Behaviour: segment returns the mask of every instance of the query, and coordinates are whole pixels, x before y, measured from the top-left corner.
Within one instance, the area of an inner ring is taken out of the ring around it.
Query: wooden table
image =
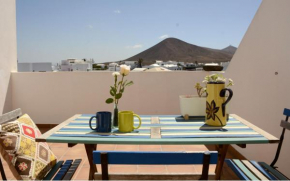
[[[234,114],[230,115],[227,125],[223,127],[212,127],[204,124],[204,117],[197,117],[184,120],[180,115],[145,115],[141,116],[142,120],[142,126],[137,130],[131,133],[120,133],[117,129],[113,129],[111,133],[101,133],[93,132],[89,127],[88,122],[92,114],[77,114],[52,129],[35,140],[39,142],[68,143],[70,146],[76,144],[84,144],[90,166],[90,170],[89,179],[93,179],[93,175],[97,170],[92,161],[92,151],[97,149],[97,144],[123,144],[174,145],[219,145],[219,160],[216,167],[216,179],[220,179],[222,168],[229,144],[237,144],[242,145],[251,144],[278,143],[280,140],[275,137],[240,117]],[[134,120],[137,125],[139,120]]]

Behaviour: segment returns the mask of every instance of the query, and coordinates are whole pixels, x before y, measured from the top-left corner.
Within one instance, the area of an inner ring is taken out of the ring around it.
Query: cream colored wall
[[[15,0],[0,0],[0,116],[4,110],[4,106],[6,103],[5,111],[11,109],[11,97],[8,91],[9,84],[10,78],[10,72],[17,70],[17,57],[16,34],[16,15]]]
[[[113,81],[112,72],[57,72],[35,73],[12,73],[12,100],[13,108],[22,108],[23,112],[30,114],[35,122],[41,124],[51,124],[60,123],[75,114],[82,113],[94,113],[98,111],[106,110],[113,111],[113,104],[107,105],[104,101],[110,96],[109,91],[110,85],[113,85]],[[127,78],[134,81],[134,85],[130,87],[126,88],[125,92],[119,103],[119,110],[132,110],[138,114],[180,114],[179,107],[179,95],[184,94],[196,94],[194,87],[195,83],[202,81],[207,72],[131,72]]]
[[[231,105],[231,110],[277,137],[281,135],[280,121],[286,117],[282,115],[284,108],[290,108],[290,17],[290,0],[284,0],[274,1],[270,0],[264,0],[257,12],[227,70],[227,76],[232,78],[235,82],[234,91],[234,96]],[[248,159],[263,160],[269,163],[273,160],[277,146],[277,144],[265,145],[248,145],[246,149],[239,149],[240,152],[245,155]],[[285,136],[285,140],[282,149],[281,156],[277,165],[283,173],[290,177],[289,166],[290,158],[289,154],[290,146],[290,132],[288,131]],[[276,71],[279,75],[274,75]]]

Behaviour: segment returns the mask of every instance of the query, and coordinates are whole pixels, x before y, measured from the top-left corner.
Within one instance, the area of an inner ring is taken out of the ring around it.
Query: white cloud
[[[93,25],[88,25],[87,27],[91,29],[93,29]]]
[[[122,12],[119,10],[115,10],[114,13],[119,14]]]
[[[165,34],[161,36],[160,35],[159,39],[164,39],[169,37],[169,35]]]
[[[137,45],[130,46],[126,46],[127,49],[133,49],[142,48],[144,46],[141,44],[135,44]]]

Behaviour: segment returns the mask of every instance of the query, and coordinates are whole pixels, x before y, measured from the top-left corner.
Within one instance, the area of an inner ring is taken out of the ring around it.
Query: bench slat
[[[241,171],[239,167],[237,167],[233,161],[229,159],[226,159],[225,161],[227,164],[239,178],[239,179],[244,180],[249,180],[249,178]]]
[[[290,117],[290,109],[285,108],[283,112],[283,115]]]
[[[62,179],[69,169],[71,165],[73,160],[66,160],[62,167],[61,168],[53,179],[54,180],[62,180]]]
[[[45,177],[43,180],[51,180],[55,174],[57,172],[64,162],[65,161],[58,161],[57,163]]]
[[[247,176],[247,177],[251,179],[252,180],[259,180],[250,170],[249,171],[247,167],[245,167],[245,166],[241,161],[237,159],[233,159],[233,161]]]
[[[288,178],[283,175],[279,172],[264,162],[258,162],[261,166],[265,168],[276,177],[280,180],[288,180]]]
[[[250,161],[252,164],[253,165],[262,173],[270,180],[277,180],[277,178],[270,174],[262,167],[255,161],[252,160]]]
[[[269,179],[266,177],[257,169],[247,160],[242,160],[242,161],[246,166],[249,170],[250,170],[261,180],[265,180],[265,181]]]
[[[63,178],[63,180],[71,180],[71,179],[76,171],[82,160],[83,159],[76,159],[67,172]]]
[[[124,152],[104,151],[94,151],[93,154],[93,161],[96,165],[101,163],[100,155],[102,152],[106,152],[108,156],[108,164],[137,164],[141,165],[152,164],[160,165],[169,164],[167,165],[173,164],[171,165],[178,164],[202,164],[203,162],[204,152]],[[209,152],[210,154],[210,164],[216,164],[218,155],[216,151]]]

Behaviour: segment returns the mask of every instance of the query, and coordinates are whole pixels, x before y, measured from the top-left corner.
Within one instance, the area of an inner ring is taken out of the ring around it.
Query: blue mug
[[[90,118],[89,125],[91,129],[96,131],[99,132],[111,132],[111,112],[101,111],[103,112],[98,112],[97,111],[96,116],[93,116]],[[92,128],[92,127],[91,123],[94,118],[96,118],[96,128]]]

